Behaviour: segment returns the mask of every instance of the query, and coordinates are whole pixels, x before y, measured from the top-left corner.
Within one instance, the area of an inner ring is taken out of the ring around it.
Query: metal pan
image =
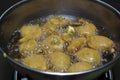
[[[89,0],[28,0],[30,1],[24,0],[22,0],[20,1],[9,8],[0,16],[0,48],[1,46],[0,50],[3,55],[3,57],[9,61],[15,68],[17,70],[21,72],[24,74],[37,79],[46,80],[88,80],[88,79],[90,80],[95,78],[99,76],[103,73],[108,70],[119,60],[120,56],[119,52],[120,36],[120,31],[119,33],[120,27],[120,12],[116,9],[110,5],[100,0],[93,0],[95,1]],[[49,72],[32,69],[21,64],[17,62],[6,53],[10,53],[9,52],[6,47],[6,46],[9,41],[11,35],[15,29],[20,28],[20,26],[27,22],[36,18],[50,15],[54,15],[52,14],[59,15],[64,15],[68,16],[70,15],[76,17],[82,17],[88,19],[92,21],[96,24],[104,27],[110,34],[115,42],[118,46],[118,54],[116,54],[117,56],[109,62],[101,66],[91,70],[81,72],[65,73],[53,72]]]

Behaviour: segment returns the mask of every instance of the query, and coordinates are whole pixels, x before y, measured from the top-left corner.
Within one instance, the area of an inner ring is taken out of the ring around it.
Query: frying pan
[[[111,68],[119,60],[120,56],[119,52],[120,38],[120,12],[110,5],[100,0],[22,0],[20,1],[9,8],[0,16],[0,50],[3,55],[3,57],[9,61],[15,68],[17,70],[21,72],[21,73],[37,80],[39,79],[44,80],[91,80],[99,76],[103,73]],[[99,67],[95,68],[91,70],[80,72],[67,73],[53,72],[42,71],[34,69],[32,69],[17,62],[12,58],[10,57],[9,52],[7,49],[7,44],[8,44],[12,34],[15,30],[19,28],[24,24],[28,22],[37,18],[44,17],[48,16],[49,15],[60,15],[69,17],[70,16],[77,17],[81,17],[90,20],[97,25],[103,26],[107,31],[104,35],[110,35],[112,36],[112,40],[116,43],[118,51],[118,52],[116,55],[116,57],[107,63]]]

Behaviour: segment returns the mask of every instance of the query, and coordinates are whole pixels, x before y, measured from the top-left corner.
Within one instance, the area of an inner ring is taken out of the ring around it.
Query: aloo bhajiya
[[[113,48],[115,45],[115,43],[109,38],[105,36],[101,36],[98,32],[96,35],[97,29],[99,33],[99,31],[96,26],[92,23],[84,19],[75,20],[75,21],[68,19],[66,19],[61,16],[51,16],[53,17],[49,17],[43,24],[39,25],[35,24],[33,25],[23,25],[20,29],[20,34],[21,34],[20,38],[17,43],[17,44],[19,44],[18,48],[19,50],[18,54],[25,56],[17,59],[16,60],[25,65],[30,67],[31,68],[37,69],[45,71],[60,72],[75,72],[89,70],[101,65],[102,65],[102,60],[104,56],[103,55],[102,50],[103,52],[106,50],[111,50],[111,52],[115,52],[115,49]]]

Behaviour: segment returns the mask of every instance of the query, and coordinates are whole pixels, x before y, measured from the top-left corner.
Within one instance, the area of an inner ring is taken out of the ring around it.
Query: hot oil
[[[11,36],[10,41],[7,46],[9,53],[10,56],[14,58],[21,58],[21,55],[19,53],[19,45],[18,40],[21,38],[20,31],[18,28],[16,31],[15,30]]]
[[[21,38],[20,29],[16,29],[18,30],[14,31],[12,35],[9,43],[8,46],[9,55],[15,59],[19,59],[20,60],[25,58],[25,56],[21,55],[19,51],[19,44],[20,46],[19,39]],[[40,39],[36,40],[39,45],[39,49],[35,49],[35,52],[41,54],[46,55],[46,53],[50,53],[49,54],[53,52],[54,51],[49,50],[48,52],[48,49],[49,47],[45,45],[41,45],[41,41],[43,41],[47,36],[44,34]],[[107,63],[113,59],[117,53],[117,50],[118,49],[114,48],[116,51],[113,53],[109,53],[111,52],[107,50],[102,52],[101,51],[102,55],[101,55],[102,57],[102,64],[100,65]],[[55,15],[51,15],[46,17],[45,17],[32,20],[29,22],[25,24],[28,25],[37,25],[41,27],[42,26],[46,23],[47,19],[48,19],[52,16],[53,16]],[[103,27],[97,25],[97,27],[96,25],[98,31],[97,32],[96,34],[99,35],[108,36],[106,37],[110,38],[112,37],[107,30]],[[70,16],[66,15],[68,16],[64,15],[58,15],[61,16],[66,19],[69,19],[74,22],[75,21],[77,21],[75,20],[80,18],[78,17]],[[69,55],[71,58],[71,65],[77,62],[78,62],[75,56],[73,55]],[[51,66],[53,65],[49,64],[48,65],[48,71],[56,71],[56,69],[53,69]],[[66,49],[69,44],[70,43],[65,43],[64,50],[65,52],[66,50]],[[58,28],[56,29],[60,31],[58,32],[64,32],[64,29],[62,28]],[[40,47],[42,47],[45,46],[47,47],[44,47],[44,52],[43,49]],[[60,36],[62,33],[59,34],[59,35]],[[73,35],[76,36],[76,35],[77,34]],[[65,71],[60,71],[63,72]],[[27,53],[29,53],[28,51]]]
[[[114,37],[113,39],[112,34],[108,31],[106,31],[108,30],[104,28],[104,27],[97,25],[97,30],[98,28],[97,34],[100,35],[105,36],[112,40],[113,40],[113,41],[115,44],[115,46],[111,49],[101,51],[102,55],[101,54],[102,58],[102,64],[108,63],[109,62],[117,56],[119,52],[117,44],[114,42]]]

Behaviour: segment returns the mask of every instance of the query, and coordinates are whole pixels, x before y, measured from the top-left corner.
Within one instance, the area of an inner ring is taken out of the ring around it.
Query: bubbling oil
[[[9,53],[10,56],[19,62],[23,64],[23,61],[26,56],[30,56],[31,56],[35,53],[37,54],[41,54],[45,56],[45,59],[46,57],[48,61],[47,63],[48,67],[47,65],[48,69],[45,71],[60,72],[67,72],[66,68],[65,70],[57,70],[51,63],[51,61],[49,57],[48,58],[48,54],[50,54],[56,51],[48,48],[50,48],[50,47],[44,44],[42,44],[42,41],[48,37],[48,34],[47,36],[44,32],[40,38],[35,40],[37,42],[38,46],[38,47],[33,50],[29,51],[25,50],[23,53],[23,54],[27,55],[25,56],[20,53],[19,48],[20,42],[19,44],[19,39],[21,39],[21,37],[22,37],[20,32],[20,28],[18,29],[16,29],[13,33],[9,42],[7,46]],[[101,63],[98,65],[97,66],[93,66],[93,67],[97,67],[105,64],[106,63],[110,62],[114,57],[115,59],[115,57],[117,53],[117,51],[116,46],[112,49],[116,50],[114,52],[110,52],[109,50],[100,51],[101,59]],[[55,16],[54,15],[50,15],[50,16],[45,17],[32,20],[25,24],[26,25],[37,25],[41,27],[44,25],[51,16]],[[69,51],[68,53],[67,48],[70,44],[67,42],[65,42],[63,46],[63,52],[70,57],[70,61],[71,61],[70,65],[72,65],[78,62],[79,62],[77,58],[76,59],[76,55],[69,55]],[[105,28],[97,25],[96,28],[97,26],[97,30],[95,34],[96,35],[103,35],[107,33],[108,36],[106,37],[111,37]],[[61,36],[64,31],[65,33],[66,28],[68,28],[68,25],[63,25],[66,27],[57,26],[56,29],[59,33],[58,35]],[[79,17],[67,16],[61,16],[65,19],[69,19],[71,21],[76,24],[74,27],[77,27],[76,25],[78,25],[78,24],[75,23],[77,20],[77,19],[81,19]],[[78,37],[78,34],[74,33],[76,34],[71,35],[74,36],[71,38],[75,39],[74,38]],[[83,19],[89,22],[93,22],[92,21],[82,18]],[[75,53],[80,49],[78,49],[76,48],[74,52]],[[84,46],[87,47],[88,47],[88,45]],[[83,24],[79,24],[80,25],[78,26],[82,25]]]

